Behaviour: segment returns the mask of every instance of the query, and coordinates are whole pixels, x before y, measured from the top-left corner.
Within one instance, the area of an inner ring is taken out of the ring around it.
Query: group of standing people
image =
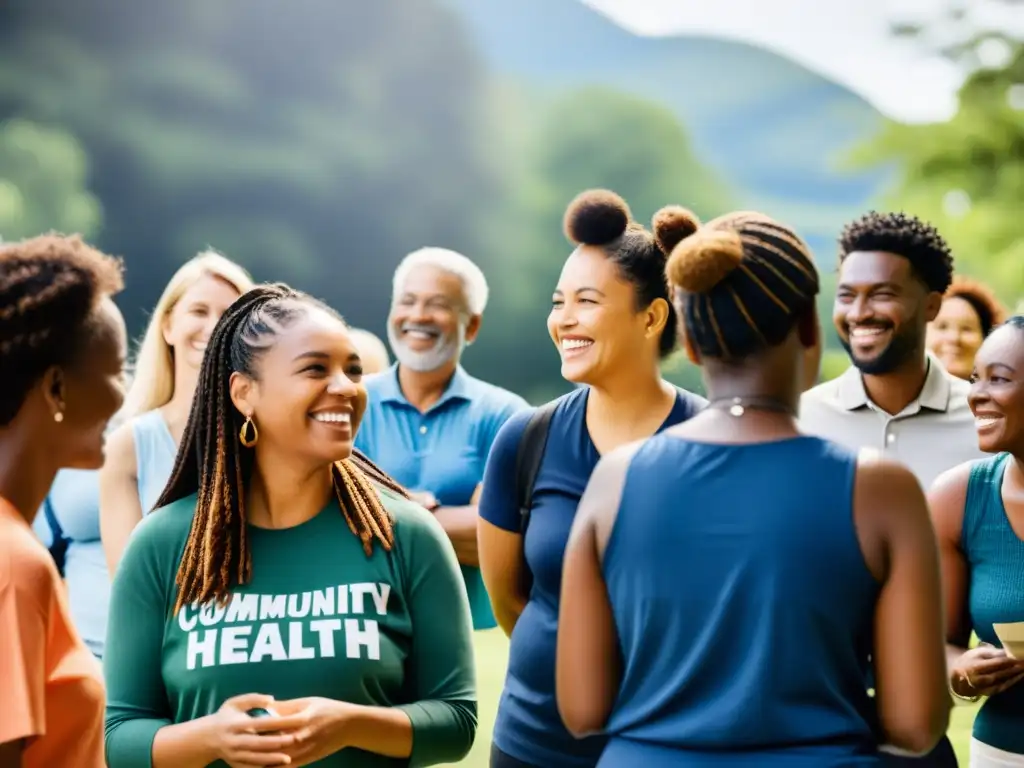
[[[945,733],[951,700],[988,698],[977,719],[971,761],[978,767],[1024,765],[1024,662],[1008,657],[992,626],[1024,619],[1024,319],[1007,321],[986,291],[954,278],[950,251],[935,229],[909,216],[870,213],[844,230],[833,322],[854,367],[814,388],[821,347],[818,270],[805,244],[791,228],[759,213],[732,213],[703,224],[682,207],[666,206],[645,229],[615,193],[593,189],[571,202],[564,221],[572,249],[553,293],[548,328],[573,391],[539,408],[464,371],[459,357],[478,335],[489,294],[485,277],[465,256],[434,247],[408,255],[396,270],[387,333],[397,363],[367,377],[370,359],[388,360],[322,302],[280,284],[255,286],[244,270],[218,254],[202,254],[176,273],[153,313],[124,395],[125,324],[111,298],[121,289],[121,264],[74,238],[40,237],[0,250],[0,362],[11,375],[0,381],[0,631],[14,639],[1,652],[0,766],[415,765],[455,762],[471,748],[478,720],[471,631],[500,627],[511,639],[508,671],[494,729],[491,768],[771,764],[783,766],[956,765]],[[681,344],[703,371],[708,400],[663,380],[660,363]],[[65,545],[61,576],[29,527],[33,520],[40,539]],[[75,574],[89,561],[93,582]]]

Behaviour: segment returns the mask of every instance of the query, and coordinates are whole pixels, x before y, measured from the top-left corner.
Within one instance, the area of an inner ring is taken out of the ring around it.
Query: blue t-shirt
[[[586,406],[589,388],[580,388],[560,398],[549,425],[549,436],[533,492],[533,504],[524,544],[525,559],[534,578],[529,598],[512,634],[509,663],[494,730],[494,744],[506,754],[534,766],[584,768],[595,765],[605,744],[602,738],[575,739],[563,726],[555,699],[555,646],[563,557],[577,505],[600,456],[586,427]],[[513,533],[521,532],[521,518],[516,499],[516,454],[530,411],[512,417],[497,435],[485,475],[479,514],[489,523]],[[707,404],[701,397],[680,390],[675,405],[661,429],[686,421]]]
[[[366,380],[369,402],[356,436],[355,446],[402,485],[410,490],[431,492],[442,506],[464,506],[469,504],[483,477],[486,461],[498,430],[512,414],[530,408],[524,399],[508,391],[474,378],[458,367],[447,389],[438,401],[423,414],[405,398],[398,381],[398,369],[396,365]],[[497,626],[478,567],[461,565],[472,612],[474,629],[489,629]]]
[[[98,471],[65,469],[58,473],[46,500],[67,544],[64,556],[64,571],[70,612],[73,623],[87,646],[97,657],[102,658],[104,648],[110,591],[110,579],[100,536]],[[43,544],[52,550],[55,541],[55,533],[46,514],[44,505],[35,518],[34,529]]]
[[[857,457],[854,452],[813,436],[746,445],[705,444],[663,435],[647,441],[632,458],[601,565],[623,657],[622,681],[606,730],[610,738],[600,765],[652,768],[713,765],[801,767],[882,765],[876,734],[876,708],[864,685],[873,639],[875,610],[880,588],[865,563],[855,528],[852,506]]]

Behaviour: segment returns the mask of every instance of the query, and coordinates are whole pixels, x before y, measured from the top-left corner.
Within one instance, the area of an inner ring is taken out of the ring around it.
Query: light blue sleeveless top
[[[153,410],[137,417],[131,422],[136,458],[138,492],[144,516],[152,511],[172,473],[177,451],[177,447],[160,410]]]
[[[68,541],[63,562],[69,608],[73,622],[86,645],[97,657],[102,658],[107,619],[110,588],[110,579],[100,536],[98,473],[94,470],[63,469],[57,475],[47,499],[62,536]],[[58,533],[51,525],[44,508],[38,512],[33,527],[45,546],[52,548]]]

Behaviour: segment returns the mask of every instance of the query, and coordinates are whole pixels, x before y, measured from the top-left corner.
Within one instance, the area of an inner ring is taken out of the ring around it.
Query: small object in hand
[[[269,709],[260,707],[261,708],[255,708],[248,710],[246,714],[253,718],[268,717],[275,717],[278,715],[274,711]]]
[[[248,710],[246,714],[253,718],[274,717],[278,716],[276,712],[271,709],[259,707]],[[269,736],[278,734],[277,730],[262,734]]]
[[[997,623],[992,626],[994,630],[1008,656],[1012,658],[1024,661],[1024,622],[1016,622],[1012,623]]]

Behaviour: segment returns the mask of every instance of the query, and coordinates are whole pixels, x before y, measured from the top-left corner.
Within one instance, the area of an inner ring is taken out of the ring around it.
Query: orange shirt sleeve
[[[33,558],[18,557],[19,552],[0,553],[0,682],[0,744],[42,736],[45,731],[46,652],[48,636],[48,615],[51,603],[49,591],[54,588],[44,566]]]

